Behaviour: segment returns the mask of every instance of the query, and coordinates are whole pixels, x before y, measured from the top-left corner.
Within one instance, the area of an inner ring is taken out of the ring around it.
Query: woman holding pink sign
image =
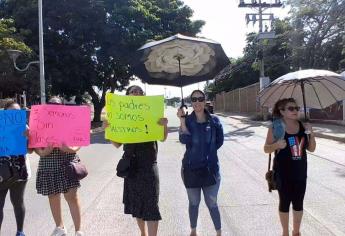
[[[129,173],[124,175],[119,174],[119,168],[118,171],[118,175],[124,178],[124,190],[123,192],[124,214],[130,214],[135,217],[142,236],[156,236],[158,229],[158,222],[161,218],[158,204],[159,200],[159,178],[157,162],[157,158],[158,146],[156,141],[151,142],[124,144],[123,149],[124,150],[123,159],[126,159],[130,161]],[[144,96],[143,90],[138,86],[134,85],[129,87],[126,92],[126,95],[137,96]],[[167,125],[168,121],[166,118],[162,118],[157,122],[164,127],[164,139],[161,141],[165,141],[167,137]],[[112,141],[113,145],[118,148],[123,144],[117,143]],[[147,225],[148,235],[146,232],[146,227]]]
[[[74,224],[75,228],[75,235],[78,236],[84,235],[81,231],[81,214],[80,205],[77,192],[77,188],[80,187],[80,180],[70,178],[65,174],[65,170],[63,167],[65,163],[79,160],[78,154],[76,154],[80,147],[70,147],[63,145],[60,147],[54,147],[51,145],[44,148],[36,148],[35,151],[40,157],[37,173],[36,185],[37,193],[41,194],[48,197],[51,210],[56,226],[56,227],[50,236],[59,236],[68,235],[62,219],[61,198],[61,194],[63,194],[66,201],[67,201]],[[49,104],[62,105],[62,100],[58,97],[53,97],[49,100]]]

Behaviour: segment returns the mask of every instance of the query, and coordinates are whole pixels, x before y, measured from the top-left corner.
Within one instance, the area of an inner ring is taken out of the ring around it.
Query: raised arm
[[[75,153],[80,149],[80,147],[74,146],[75,147],[65,145],[64,143],[60,148],[59,146],[59,150],[63,151],[62,152],[74,154]]]
[[[50,144],[49,143],[48,147],[40,148],[35,148],[34,151],[40,156],[48,156],[53,150],[54,149],[52,145]]]
[[[158,122],[158,124],[163,126],[164,128],[164,136],[162,140],[161,140],[162,142],[166,140],[168,135],[168,129],[167,125],[168,123],[168,119],[166,118],[161,118]]]
[[[121,147],[122,145],[122,143],[118,143],[114,141],[110,141],[112,140],[109,141],[117,148]]]
[[[183,109],[178,109],[177,115],[180,120],[179,138],[179,139],[182,144],[186,144],[191,142],[191,134],[186,124],[186,120],[185,113]]]
[[[305,123],[304,126],[305,129],[308,136],[309,146],[308,144],[307,150],[311,152],[314,152],[316,148],[316,144],[315,135],[313,131],[312,127],[309,123]]]
[[[280,149],[284,149],[286,146],[287,145],[285,140],[279,140],[275,142],[274,143],[273,135],[273,131],[271,127],[268,130],[266,140],[264,147],[264,152],[267,153],[271,153],[275,151]]]

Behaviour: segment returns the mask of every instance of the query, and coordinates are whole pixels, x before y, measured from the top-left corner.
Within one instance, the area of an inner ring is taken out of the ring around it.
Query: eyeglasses
[[[191,101],[194,102],[198,102],[196,101],[200,102],[204,102],[205,101],[205,97],[191,97]]]
[[[298,106],[292,107],[294,106],[290,106],[285,109],[289,110],[290,112],[297,111],[297,113],[300,109],[300,107]]]

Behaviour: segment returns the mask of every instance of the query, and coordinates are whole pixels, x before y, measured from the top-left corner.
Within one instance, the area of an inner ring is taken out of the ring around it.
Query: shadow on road
[[[268,127],[270,123],[271,122],[263,121],[257,121],[245,119],[242,119],[240,120],[242,124],[245,124],[249,126],[247,127],[257,127],[264,126]]]
[[[104,135],[105,137],[105,132],[103,131],[101,132],[99,132],[91,134],[91,144],[108,144],[111,143],[107,140],[105,140]]]
[[[336,172],[338,176],[343,177],[345,177],[345,167],[341,168],[336,168],[335,172]]]
[[[168,133],[171,133],[178,132],[179,128],[180,127],[168,127]]]
[[[253,136],[255,132],[254,131],[246,130],[247,129],[254,126],[246,126],[248,127],[244,127],[231,132],[225,133],[224,135],[224,139],[227,141],[231,140],[235,140],[237,136],[238,137],[249,137]]]

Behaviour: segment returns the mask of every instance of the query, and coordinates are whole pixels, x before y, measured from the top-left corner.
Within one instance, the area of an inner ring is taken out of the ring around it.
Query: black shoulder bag
[[[78,159],[68,162],[66,162],[64,166],[65,168],[65,173],[68,178],[75,180],[80,180],[84,178],[88,175],[88,172],[85,165],[81,163],[80,159],[78,157]]]
[[[116,168],[116,174],[118,177],[125,178],[129,177],[132,173],[133,165],[134,164],[133,161],[135,157],[136,153],[136,149],[137,149],[136,145],[132,144],[124,144],[123,148],[124,152],[121,159],[119,161]]]
[[[277,190],[277,185],[275,177],[275,174],[273,168],[271,170],[271,153],[269,154],[268,167],[268,171],[266,173],[265,177],[267,181],[268,185],[268,188],[269,192],[272,192],[272,190]]]
[[[122,157],[119,161],[116,168],[117,173],[116,173],[118,177],[125,178],[129,176],[130,170],[130,164],[131,160],[130,156],[132,156],[125,153],[127,152],[125,152]]]
[[[20,176],[20,174],[18,168],[15,166],[13,164],[10,160],[2,160],[0,164],[0,190],[9,188],[13,183],[19,180]]]

